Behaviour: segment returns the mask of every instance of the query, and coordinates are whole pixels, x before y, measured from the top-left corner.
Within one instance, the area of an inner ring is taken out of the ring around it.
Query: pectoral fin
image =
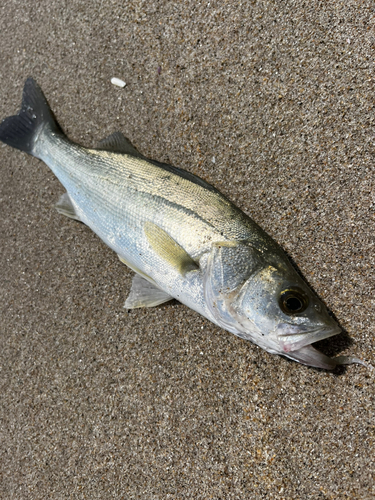
[[[81,221],[80,217],[76,214],[75,209],[67,192],[66,191],[59,199],[55,206],[57,212],[70,218],[79,221]]]
[[[126,299],[124,307],[128,309],[147,307],[153,307],[173,299],[174,298],[155,285],[151,283],[138,274],[135,274],[132,281],[131,291],[127,299]]]
[[[150,245],[157,255],[167,262],[183,276],[188,272],[200,268],[197,264],[182,247],[161,228],[152,222],[146,222],[144,226],[144,231],[147,239]]]

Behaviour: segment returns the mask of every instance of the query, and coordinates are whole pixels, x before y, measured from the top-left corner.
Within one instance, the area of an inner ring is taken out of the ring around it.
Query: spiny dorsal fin
[[[148,162],[164,169],[203,187],[208,190],[219,193],[214,187],[199,177],[187,171],[171,165],[147,158],[137,151],[137,150],[127,138],[120,132],[115,132],[100,141],[96,149],[126,154],[145,160]]]
[[[144,226],[144,230],[147,240],[154,251],[163,259],[171,265],[183,276],[188,272],[200,268],[197,264],[181,246],[161,228],[155,224],[149,221],[147,221]]]
[[[127,154],[140,158],[144,158],[137,150],[132,144],[129,139],[128,139],[120,132],[115,132],[110,135],[99,142],[97,149]]]

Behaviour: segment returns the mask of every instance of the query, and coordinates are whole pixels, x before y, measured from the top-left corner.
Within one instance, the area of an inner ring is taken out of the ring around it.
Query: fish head
[[[218,324],[241,337],[249,339],[270,353],[283,355],[303,364],[326,369],[334,369],[337,363],[314,348],[311,344],[320,340],[339,334],[341,330],[337,323],[329,314],[325,306],[294,269],[284,255],[263,256],[249,248],[237,249],[237,263],[242,262],[240,271],[237,275],[233,265],[227,265],[231,261],[230,254],[234,254],[234,248],[229,251],[221,248],[211,260],[210,278],[206,282],[206,298],[211,301],[210,308]],[[238,251],[244,255],[238,260]],[[246,268],[244,257],[250,263]]]
[[[286,266],[276,267],[268,265],[248,278],[231,304],[231,308],[238,322],[244,330],[248,332],[256,338],[256,342],[270,352],[280,354],[288,357],[304,364],[327,369],[332,369],[336,366],[335,362],[312,347],[311,343],[339,334],[341,330],[337,323],[329,314],[325,306],[291,266],[288,270]]]

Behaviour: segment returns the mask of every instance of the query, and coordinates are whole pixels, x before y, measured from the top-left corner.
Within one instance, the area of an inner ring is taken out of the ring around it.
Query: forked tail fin
[[[56,121],[44,95],[42,91],[33,78],[29,77],[26,81],[23,90],[22,105],[18,114],[4,119],[0,124],[0,140],[6,144],[35,156],[35,145],[42,131],[48,126],[50,132],[62,133],[61,129]]]

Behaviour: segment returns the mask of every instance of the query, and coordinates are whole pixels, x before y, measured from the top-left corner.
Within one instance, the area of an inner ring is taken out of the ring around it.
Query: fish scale
[[[127,224],[140,225],[147,220],[157,221],[164,229],[168,227],[172,237],[194,255],[198,255],[207,251],[207,246],[201,243],[219,238],[223,240],[240,239],[251,239],[251,233],[244,224],[233,223],[228,226],[229,217],[239,211],[220,194],[206,191],[201,187],[170,172],[166,177],[163,169],[147,162],[116,153],[88,150],[76,146],[72,147],[70,141],[59,138],[56,144],[47,138],[43,140],[41,151],[37,150],[38,157],[48,164],[67,190],[83,221],[93,229],[105,242],[108,235],[116,234],[117,230],[116,221],[120,219],[121,229],[126,230]],[[189,224],[193,229],[189,239],[181,235],[181,222]],[[111,221],[110,225],[103,229],[100,219]],[[111,241],[110,246],[117,251],[117,245]],[[92,207],[101,207],[102,213],[99,208],[89,210]]]

